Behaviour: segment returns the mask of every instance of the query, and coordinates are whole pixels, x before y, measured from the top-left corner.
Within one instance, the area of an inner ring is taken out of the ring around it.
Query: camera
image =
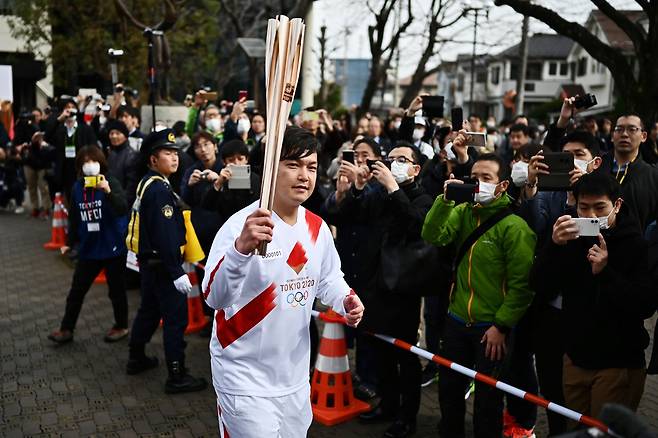
[[[124,55],[124,51],[121,49],[117,49],[109,48],[107,52],[110,58],[116,58],[120,57]]]
[[[577,96],[575,99],[573,104],[576,109],[587,109],[596,105],[597,105],[597,100],[595,95],[589,93],[582,96]]]
[[[446,190],[445,199],[453,201],[457,204],[468,202],[471,203],[475,202],[475,193],[477,193],[479,188],[479,181],[474,178],[466,177],[461,179],[464,183],[462,184],[455,183],[447,185]]]

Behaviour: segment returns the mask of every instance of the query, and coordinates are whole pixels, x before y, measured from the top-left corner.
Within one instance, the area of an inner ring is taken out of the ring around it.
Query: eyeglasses
[[[402,164],[409,163],[414,165],[417,164],[417,163],[403,156],[398,156],[400,157],[389,157],[389,161],[393,162],[394,161],[400,164]]]
[[[632,125],[624,126],[619,125],[614,127],[614,132],[620,134],[626,131],[630,134],[634,134],[639,132],[642,130],[641,127],[636,126]]]

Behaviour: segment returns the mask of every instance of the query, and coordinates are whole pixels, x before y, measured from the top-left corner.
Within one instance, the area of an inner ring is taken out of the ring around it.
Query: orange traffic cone
[[[105,269],[103,269],[95,279],[94,282],[94,284],[106,284],[107,282],[105,273]]]
[[[314,419],[328,427],[351,419],[364,412],[370,410],[370,405],[355,398],[353,394],[352,382],[347,353],[347,349],[341,320],[336,313],[330,310],[326,314],[327,318],[323,318],[326,322],[320,343],[319,350],[311,385],[311,401]]]
[[[44,248],[50,250],[56,250],[66,245],[66,238],[67,220],[68,214],[64,206],[61,192],[57,192],[55,196],[51,232],[51,241],[44,244]]]
[[[192,285],[192,290],[188,295],[188,324],[185,331],[185,334],[194,333],[199,331],[205,327],[208,322],[204,313],[201,299],[200,288],[198,277],[193,265],[186,262],[183,265]]]

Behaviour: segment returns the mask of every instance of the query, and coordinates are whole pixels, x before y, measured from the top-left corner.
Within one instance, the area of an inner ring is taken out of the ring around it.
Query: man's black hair
[[[248,148],[244,142],[240,139],[235,139],[227,142],[221,146],[221,159],[224,161],[231,157],[238,155],[242,156],[249,157],[249,152]]]
[[[126,105],[123,105],[118,108],[117,113],[117,117],[121,117],[124,113],[128,113],[131,116],[141,121],[141,117],[138,109],[134,107]]]
[[[309,156],[318,152],[319,144],[315,136],[309,131],[303,128],[295,126],[290,126],[286,128],[283,141],[280,160],[298,160]]]
[[[606,196],[614,203],[621,195],[621,187],[617,180],[610,175],[603,171],[597,171],[581,176],[573,188],[573,194],[577,202],[581,195]]]
[[[41,114],[43,114],[43,112],[40,108],[35,106],[36,107],[33,107],[31,111],[36,111],[40,113]]]
[[[520,123],[519,123],[512,125],[510,128],[510,133],[515,132],[523,132],[524,136],[529,136],[530,134],[530,130],[528,126]]]
[[[177,137],[181,137],[185,132],[185,127],[186,123],[183,121],[178,121],[173,124],[172,129],[174,131],[174,135]]]
[[[586,131],[582,130],[577,130],[570,133],[563,137],[560,141],[560,150],[562,150],[567,143],[580,143],[584,145],[586,149],[588,149],[594,158],[601,155],[599,142],[593,135]]]
[[[498,164],[499,169],[497,173],[500,181],[501,182],[508,179],[510,171],[508,166],[500,156],[494,153],[486,153],[480,155],[475,161],[475,163],[482,161],[492,161]]]
[[[360,137],[353,145],[353,149],[356,149],[358,145],[363,144],[363,143],[368,145],[371,149],[376,157],[381,157],[381,148],[375,141],[375,140],[370,137]]]
[[[537,145],[531,143],[527,143],[527,144],[522,146],[517,152],[515,155],[515,159],[519,157],[521,157],[525,159],[530,159],[540,151],[541,147]]]
[[[632,112],[623,113],[619,114],[615,120],[615,124],[619,118],[623,117],[627,118],[628,117],[637,117],[640,121],[640,126],[644,132],[645,128],[645,124],[643,118],[638,113],[634,112],[630,111]]]
[[[412,144],[407,141],[402,140],[397,142],[396,143],[394,147],[395,148],[407,148],[411,150],[412,152],[412,157],[415,164],[421,164],[422,156],[422,154],[419,148]]]

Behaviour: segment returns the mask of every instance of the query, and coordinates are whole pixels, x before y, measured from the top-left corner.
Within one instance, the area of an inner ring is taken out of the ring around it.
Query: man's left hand
[[[506,348],[505,341],[506,335],[503,333],[496,327],[492,325],[485,333],[481,339],[481,343],[486,343],[485,357],[492,361],[497,361],[502,360],[506,352]]]
[[[592,267],[592,274],[597,275],[606,267],[608,259],[608,254],[607,245],[602,235],[599,232],[598,237],[599,241],[599,245],[595,245],[590,248],[587,258],[590,263]]]
[[[343,305],[346,312],[345,317],[347,321],[347,325],[351,327],[356,327],[361,320],[363,316],[364,311],[364,307],[359,297],[355,294],[349,295],[343,300]]]

